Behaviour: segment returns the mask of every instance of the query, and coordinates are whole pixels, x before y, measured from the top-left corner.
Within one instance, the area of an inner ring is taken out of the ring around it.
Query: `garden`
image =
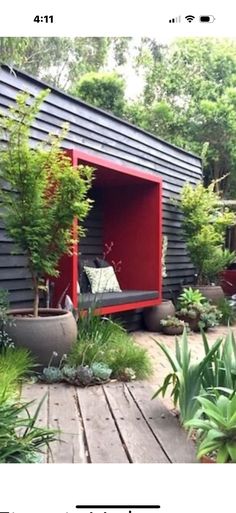
[[[27,93],[20,94],[8,117],[0,115],[0,128],[7,140],[7,147],[3,147],[0,156],[1,201],[2,207],[1,215],[8,237],[15,243],[14,254],[25,254],[33,286],[34,300],[32,309],[11,310],[7,291],[1,289],[0,304],[0,463],[28,463],[39,462],[44,450],[57,440],[59,433],[55,430],[39,426],[38,418],[43,402],[39,402],[32,414],[32,405],[22,400],[21,389],[26,381],[51,384],[60,383],[81,387],[106,384],[110,381],[126,382],[149,379],[153,372],[152,360],[146,349],[136,342],[124,328],[121,321],[97,314],[96,295],[93,307],[76,311],[71,304],[53,309],[44,305],[48,292],[48,277],[58,277],[58,264],[63,255],[71,255],[75,241],[84,234],[82,225],[72,230],[73,219],[84,220],[93,206],[88,194],[94,178],[92,168],[84,165],[75,166],[60,148],[69,128],[64,126],[60,134],[49,134],[48,139],[35,149],[30,146],[30,129],[48,91],[44,91],[33,101]],[[225,248],[225,235],[228,228],[236,223],[235,214],[224,207],[213,183],[206,187],[201,183],[194,187],[188,184],[183,187],[181,198],[176,205],[183,215],[183,231],[188,252],[196,271],[196,284],[181,287],[178,296],[171,300],[163,300],[160,305],[145,309],[144,320],[147,329],[167,359],[171,369],[152,398],[165,394],[169,388],[178,412],[180,423],[195,441],[199,460],[205,455],[217,463],[236,462],[236,343],[233,330],[236,319],[236,305],[234,299],[225,297],[222,287],[221,273],[235,261],[236,254]],[[204,358],[193,362],[187,338],[192,331],[201,333]],[[159,331],[167,337],[175,337],[172,352],[158,338]],[[229,328],[225,338],[217,338],[217,328],[221,323]],[[215,330],[216,340],[211,346],[206,335],[208,330]],[[169,242],[163,238],[163,276],[165,272],[164,255]],[[113,268],[109,279],[117,287],[116,277]],[[105,286],[111,291],[111,285],[110,281]]]

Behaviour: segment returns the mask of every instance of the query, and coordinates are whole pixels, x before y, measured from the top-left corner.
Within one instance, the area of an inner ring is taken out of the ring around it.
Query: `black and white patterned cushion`
[[[100,268],[95,268],[84,266],[84,271],[85,271],[91,286],[91,290],[93,294],[105,292],[122,292],[120,287],[114,270],[112,266],[108,267]]]

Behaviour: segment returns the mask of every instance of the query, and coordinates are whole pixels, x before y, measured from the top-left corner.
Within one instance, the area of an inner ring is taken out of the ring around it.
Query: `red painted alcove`
[[[83,164],[90,165],[95,168],[95,178],[92,186],[98,190],[102,198],[103,214],[103,239],[104,249],[106,244],[113,243],[112,252],[107,256],[107,260],[122,261],[121,268],[118,278],[122,289],[135,290],[158,291],[158,298],[125,304],[102,307],[99,311],[105,314],[160,304],[161,300],[161,290],[162,284],[161,280],[162,226],[162,210],[161,206],[162,192],[162,183],[160,178],[157,174],[146,173],[141,170],[128,167],[108,161],[99,157],[76,150],[68,150],[67,153],[71,158],[73,165]],[[55,306],[64,291],[68,286],[67,293],[71,298],[76,309],[78,305],[77,283],[78,279],[78,248],[77,243],[73,249],[73,256],[63,256],[59,265],[60,277],[54,281],[53,302]]]

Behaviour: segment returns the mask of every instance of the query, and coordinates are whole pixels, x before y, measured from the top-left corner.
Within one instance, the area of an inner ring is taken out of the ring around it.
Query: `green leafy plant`
[[[50,429],[36,426],[37,420],[42,404],[42,400],[39,404],[33,416],[31,415],[28,409],[31,403],[24,403],[4,401],[5,402],[0,403],[0,463],[33,463],[38,462],[38,458],[42,455],[45,448],[50,446],[49,444],[56,440],[56,431]]]
[[[61,144],[67,132],[68,127],[64,126],[59,135],[49,134],[47,140],[32,148],[30,141],[30,128],[35,120],[43,101],[48,93],[47,89],[33,99],[26,93],[21,93],[17,96],[15,105],[10,108],[9,116],[0,113],[0,136],[8,143],[2,146],[0,154],[0,199],[3,207],[1,215],[8,235],[16,243],[16,252],[24,252],[28,260],[28,266],[32,279],[34,294],[34,315],[38,316],[39,294],[40,290],[45,284],[45,276],[58,276],[57,268],[60,257],[64,254],[70,254],[72,245],[78,234],[72,232],[73,219],[77,217],[81,221],[86,217],[91,205],[90,201],[87,197],[87,193],[91,185],[92,169],[87,166],[72,166],[71,161],[61,149]]]
[[[196,186],[187,184],[183,187],[179,204],[180,209],[183,215],[183,229],[187,247],[189,253],[197,272],[197,281],[198,285],[206,285],[216,281],[220,272],[235,260],[235,252],[230,252],[224,248],[226,228],[235,224],[235,214],[220,205],[220,194],[214,191],[216,182],[212,182],[207,188],[201,182]]]
[[[10,306],[9,303],[9,296],[7,291],[3,289],[0,289],[0,352],[5,350],[8,347],[13,347],[14,345],[11,338],[9,336],[7,332],[7,326],[12,325],[13,321],[8,312]]]
[[[184,326],[185,324],[185,322],[174,316],[167,316],[167,318],[160,321],[161,326],[166,327],[177,327]]]
[[[24,348],[7,348],[4,352],[0,354],[0,404],[18,395],[19,397],[21,384],[25,378],[31,371],[33,367],[34,363],[31,354]]]
[[[43,449],[51,443],[55,438],[56,432],[48,429],[37,426],[37,421],[42,402],[40,402],[34,414],[30,414],[29,409],[30,403],[21,402],[20,398],[22,381],[27,377],[33,366],[33,361],[29,352],[23,348],[8,348],[0,354],[0,463],[33,463],[38,461]]]
[[[229,330],[224,340],[222,337],[218,339],[221,343],[218,349],[214,354],[205,367],[202,377],[202,382],[204,390],[209,393],[212,389],[231,390],[236,391],[236,342],[232,330]],[[208,355],[210,348],[206,335],[202,332],[202,336],[205,354]]]
[[[180,342],[176,337],[175,350],[175,354],[167,349],[165,345],[160,342],[155,340],[157,344],[164,353],[168,360],[172,368],[172,370],[165,378],[161,387],[156,392],[153,397],[153,398],[157,397],[160,393],[164,396],[169,386],[173,387],[171,394],[173,398],[175,406],[179,407],[181,423],[185,425],[187,421],[193,418],[199,408],[199,405],[196,397],[200,395],[202,388],[203,373],[209,362],[211,362],[214,355],[217,351],[221,343],[221,340],[217,340],[209,350],[202,360],[194,363],[191,360],[191,352],[188,346],[188,338],[186,330],[185,328]]]
[[[216,455],[216,462],[219,463],[236,462],[236,394],[234,393],[232,397],[228,397],[221,395],[213,402],[203,397],[198,397],[197,400],[200,404],[201,408],[198,412],[196,417],[188,421],[185,425],[188,428],[198,430],[198,444],[197,457],[200,458],[205,455]]]
[[[201,293],[198,289],[195,290],[191,288],[185,288],[179,297],[177,302],[179,309],[176,313],[176,316],[188,322],[190,329],[193,329],[195,331],[200,331],[201,328],[206,330],[211,327],[218,325],[221,318],[221,313],[217,307],[209,302]]]
[[[110,378],[112,371],[112,369],[108,367],[108,365],[101,362],[95,362],[91,365],[91,369],[95,377],[104,380],[106,380]]]
[[[68,358],[68,365],[73,367],[84,366],[92,367],[93,364],[98,363],[108,366],[112,371],[112,377],[118,377],[127,368],[132,369],[137,378],[143,379],[149,376],[152,372],[152,367],[151,362],[146,350],[134,343],[133,339],[129,336],[121,325],[107,318],[102,318],[94,314],[94,311],[90,310],[87,315],[79,318],[78,325],[78,337],[77,341],[73,346]]]
[[[226,298],[221,298],[218,303],[217,306],[219,310],[221,313],[221,322],[222,324],[227,326],[228,325],[232,326],[236,321],[236,313],[235,309],[228,299]]]
[[[198,289],[193,289],[191,287],[187,288],[184,288],[184,289],[178,298],[178,301],[181,308],[186,308],[193,304],[202,304],[207,301],[206,300],[206,299]]]
[[[213,305],[206,301],[206,302],[202,304],[201,303],[197,303],[187,306],[189,307],[182,308],[176,312],[176,316],[188,323],[190,328],[196,331],[200,331],[201,328],[205,330],[211,327],[217,326],[219,323],[221,317],[221,313],[215,305]]]

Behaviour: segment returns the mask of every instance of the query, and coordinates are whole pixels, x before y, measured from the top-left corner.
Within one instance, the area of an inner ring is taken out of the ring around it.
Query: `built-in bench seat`
[[[94,294],[90,293],[85,293],[79,294],[79,308],[87,309],[91,307],[105,307],[110,306],[121,305],[130,303],[141,302],[156,299],[159,297],[158,291],[151,291],[129,290],[124,290],[121,292],[107,292]]]

